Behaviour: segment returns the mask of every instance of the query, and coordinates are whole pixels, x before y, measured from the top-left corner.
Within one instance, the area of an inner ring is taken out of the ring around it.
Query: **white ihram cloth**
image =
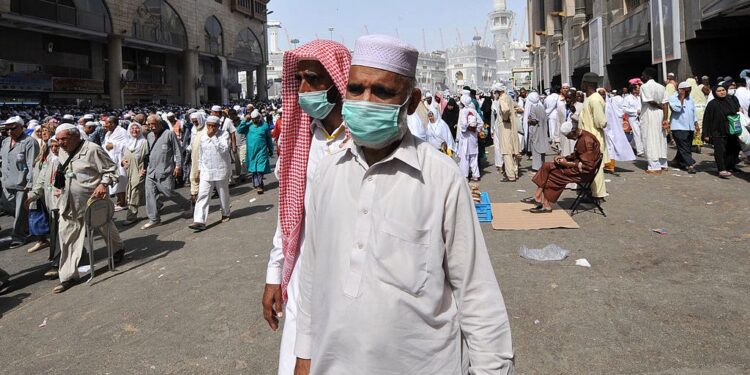
[[[504,164],[501,145],[500,130],[498,126],[497,118],[500,113],[500,100],[492,100],[492,116],[491,123],[493,140],[494,156],[494,165],[498,168],[502,168]]]
[[[639,117],[641,113],[642,105],[640,97],[632,94],[627,94],[623,100],[623,110],[628,116],[629,122],[632,129],[634,146],[638,156],[642,156],[644,153],[644,147],[642,137],[641,127]]]
[[[109,188],[109,195],[126,192],[127,180],[126,172],[122,164],[124,149],[127,145],[129,138],[128,131],[117,125],[113,131],[109,131],[105,134],[104,143],[105,147],[110,142],[114,147],[110,150],[104,149],[117,167],[118,179],[115,185]]]
[[[631,161],[636,159],[635,155],[624,131],[622,124],[624,113],[622,108],[623,100],[622,96],[616,96],[607,100],[607,104],[605,112],[606,114],[608,125],[604,130],[609,157],[610,159],[618,161]]]
[[[660,170],[667,167],[667,146],[666,131],[662,128],[663,114],[661,107],[657,108],[647,103],[654,102],[660,105],[669,102],[665,94],[665,87],[651,79],[641,87],[640,95],[642,103],[641,128],[644,150],[646,158],[649,162],[649,170]]]
[[[455,140],[453,138],[447,123],[437,116],[435,122],[428,122],[427,131],[427,141],[440,151],[442,143],[446,143],[447,148],[455,152],[456,150]]]
[[[425,127],[418,115],[415,113],[407,116],[407,123],[409,130],[411,134],[420,139],[426,142],[427,138],[427,135]]]
[[[477,131],[469,131],[467,127],[472,126],[477,127],[479,122],[478,118],[478,114],[474,108],[473,104],[460,110],[457,136],[458,140],[458,148],[457,152],[459,159],[459,167],[465,178],[468,177],[470,171],[472,174],[472,178],[479,178],[480,174],[478,164],[478,136]],[[470,117],[472,122],[470,125]]]
[[[296,328],[298,311],[297,305],[299,293],[299,271],[304,268],[302,264],[302,253],[305,247],[304,231],[300,239],[300,252],[293,270],[287,289],[288,299],[284,307],[284,320],[279,358],[279,375],[293,375],[296,362],[296,357],[294,350],[297,332]],[[308,201],[313,178],[320,162],[326,157],[346,150],[342,146],[346,137],[345,125],[343,124],[331,135],[327,135],[319,119],[313,119],[311,123],[312,137],[308,159],[305,198],[305,205]],[[273,247],[270,253],[265,283],[279,285],[282,280],[282,269],[284,261],[284,255],[282,249],[282,232],[277,218],[277,226],[273,241]]]
[[[352,144],[344,152],[322,161],[315,177],[307,206],[306,239],[302,262],[305,266],[300,275],[299,311],[295,354],[301,358],[311,358],[311,374],[467,374],[469,360],[472,374],[507,374],[513,371],[513,354],[508,316],[490,260],[467,183],[451,159],[407,133],[394,153],[372,166],[367,165],[361,149]],[[336,235],[328,235],[329,228],[336,228]]]
[[[554,136],[557,132],[559,122],[558,111],[559,94],[552,94],[547,96],[544,100],[544,104],[546,112],[548,123],[549,128],[548,130],[550,135]]]

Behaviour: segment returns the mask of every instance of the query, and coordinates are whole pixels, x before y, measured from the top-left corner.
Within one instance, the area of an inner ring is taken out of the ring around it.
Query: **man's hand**
[[[122,164],[123,168],[128,169],[129,165],[129,161],[127,160],[123,160],[121,164]]]
[[[141,169],[140,175],[141,177],[145,177],[146,175],[146,169]]]
[[[53,192],[54,197],[59,198],[60,198],[62,194],[62,190],[60,189],[55,188]]]
[[[114,145],[110,142],[111,143],[107,143],[105,147],[108,151],[113,149],[114,147]]]
[[[265,287],[262,299],[263,313],[265,319],[273,331],[277,331],[279,324],[279,318],[283,318],[281,286],[278,284],[266,284]]]
[[[181,176],[182,174],[182,172],[181,167],[177,166],[178,167],[175,167],[173,174],[174,177],[177,178]]]
[[[296,364],[295,368],[294,375],[310,375],[311,361],[310,359],[305,359],[297,358],[296,360]]]
[[[28,211],[31,203],[33,203],[36,199],[31,198],[27,198],[24,202],[24,207],[26,211]]]
[[[106,197],[108,192],[108,190],[107,186],[103,184],[99,184],[94,191],[92,195],[94,197],[98,199],[102,199]]]
[[[662,128],[666,130],[667,129],[669,129],[670,125],[668,120],[664,120],[662,123]]]

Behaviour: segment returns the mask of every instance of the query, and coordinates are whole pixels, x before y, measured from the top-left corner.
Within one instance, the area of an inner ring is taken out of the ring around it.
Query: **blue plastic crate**
[[[481,199],[480,203],[475,203],[476,212],[480,223],[491,223],[492,219],[491,203],[489,199],[488,193],[484,192],[481,192]]]

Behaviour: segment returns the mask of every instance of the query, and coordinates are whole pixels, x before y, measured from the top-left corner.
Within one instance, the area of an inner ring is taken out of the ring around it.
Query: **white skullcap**
[[[167,113],[167,117],[173,117],[176,115],[172,112],[168,112],[170,113]]]
[[[196,111],[197,112],[193,112],[190,116],[191,119],[197,119],[204,115],[200,112]]]
[[[500,91],[500,88],[503,86],[499,83],[495,83],[494,85],[493,83],[492,90],[493,92],[498,91]]]
[[[563,136],[567,136],[572,131],[573,127],[573,126],[572,122],[568,121],[566,122],[565,122],[561,125],[559,130],[560,132]]]
[[[242,108],[238,105],[236,105],[232,108],[236,111],[240,111],[241,109]]]
[[[670,72],[667,76],[670,77],[675,77],[675,74]]]
[[[220,122],[220,118],[216,116],[208,116],[206,119],[206,123],[213,123],[217,124]]]
[[[19,116],[13,116],[6,120],[3,125],[16,124],[18,124],[23,125],[24,123],[23,119]]]
[[[85,114],[83,117],[83,119],[88,120],[94,120],[94,115],[92,114]]]
[[[678,89],[686,89],[691,88],[691,86],[688,82],[684,81],[678,85]]]
[[[63,116],[63,120],[72,121],[74,121],[74,116],[70,114],[66,114]]]
[[[507,90],[506,86],[500,86],[498,90],[499,91],[504,92],[508,91]]]
[[[571,87],[569,83],[563,83],[562,86],[562,88],[569,88]]]
[[[58,126],[55,131],[56,134],[61,132],[73,129],[75,129],[80,131],[77,126],[70,124],[66,123]]]
[[[351,63],[352,66],[362,66],[380,69],[402,75],[411,78],[415,77],[417,64],[419,53],[415,48],[397,38],[384,35],[366,35],[357,39]]]
[[[93,121],[89,121],[85,123],[85,124],[86,127],[95,126],[93,127],[98,126],[98,123]]]
[[[426,92],[425,97],[426,98],[432,98],[433,96],[430,92]]]
[[[280,114],[284,111],[282,110],[284,109],[280,108],[276,111]]]
[[[261,116],[260,112],[256,109],[254,110],[253,110],[251,114],[251,118],[259,118]]]
[[[211,111],[214,112],[220,112],[222,111],[222,107],[218,105],[215,105],[211,107]]]
[[[470,95],[471,91],[470,93],[470,90],[462,90],[461,93],[461,95]]]

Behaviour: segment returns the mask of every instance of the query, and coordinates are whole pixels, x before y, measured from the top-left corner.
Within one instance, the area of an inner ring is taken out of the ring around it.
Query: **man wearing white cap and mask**
[[[30,136],[25,133],[24,122],[20,117],[16,116],[4,121],[4,130],[7,136],[2,142],[0,149],[0,156],[3,160],[0,181],[2,185],[2,201],[5,211],[14,216],[13,229],[9,241],[11,249],[26,244],[28,232],[28,213],[24,206],[24,201],[33,184],[34,161],[39,151],[39,144]]]
[[[239,160],[237,147],[238,143],[236,128],[240,124],[235,124],[223,111],[222,107],[218,105],[211,106],[210,116],[215,116],[220,118],[220,122],[221,130],[225,131],[229,134],[231,155],[235,166],[234,168],[239,177],[243,177],[244,175],[243,171],[240,171],[241,163]],[[234,177],[230,175],[230,185],[234,185]]]
[[[193,217],[195,221],[188,228],[198,231],[206,230],[206,223],[209,211],[209,201],[212,189],[217,190],[221,204],[222,222],[229,221],[230,208],[229,201],[229,181],[231,161],[230,155],[229,134],[220,129],[220,119],[215,116],[208,116],[205,124],[206,130],[201,136],[199,156],[197,162],[199,166],[199,176],[200,184]]]
[[[415,86],[415,73],[418,56],[416,49],[393,37],[371,35],[360,38],[356,44],[342,113],[353,138],[346,150],[321,162],[312,185],[308,205],[301,277],[296,348],[298,374],[322,374],[441,373],[505,374],[513,372],[513,355],[508,317],[476,216],[468,185],[453,161],[426,142],[417,141],[408,131],[405,117],[421,103],[421,93]]]

